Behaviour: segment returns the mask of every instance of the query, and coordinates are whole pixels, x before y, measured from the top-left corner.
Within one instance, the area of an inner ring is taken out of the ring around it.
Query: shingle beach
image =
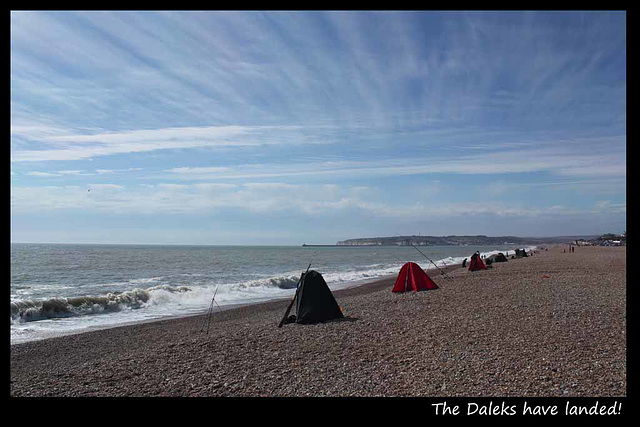
[[[414,293],[392,294],[394,277],[333,293],[345,316],[342,320],[312,325],[289,324],[277,328],[289,301],[282,300],[216,312],[211,317],[208,333],[201,330],[207,319],[206,314],[108,329],[10,346],[10,396],[130,396],[339,397],[520,396],[543,397],[626,397],[626,247],[579,247],[571,254],[559,246],[536,252],[534,256],[493,264],[493,269],[471,272],[459,267],[449,270],[446,277],[433,270],[427,271],[441,289]]]

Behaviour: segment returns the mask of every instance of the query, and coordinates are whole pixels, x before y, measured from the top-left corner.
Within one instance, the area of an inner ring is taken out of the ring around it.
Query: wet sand
[[[626,247],[578,247],[574,253],[562,253],[562,247],[551,247],[530,257],[494,264],[492,269],[472,273],[460,267],[449,270],[446,277],[433,270],[428,272],[441,289],[405,294],[391,293],[394,277],[333,293],[346,319],[313,325],[290,324],[277,328],[289,301],[278,301],[214,312],[206,332],[207,314],[121,327],[15,345],[10,348],[10,396],[181,396],[242,396],[284,397],[299,396],[368,397],[445,396],[626,397]]]

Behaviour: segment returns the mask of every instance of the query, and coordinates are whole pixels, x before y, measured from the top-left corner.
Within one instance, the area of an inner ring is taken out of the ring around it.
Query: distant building
[[[573,245],[580,246],[592,246],[592,243],[588,241],[584,240],[576,240],[572,242]]]
[[[591,245],[608,246],[626,246],[626,231],[621,234],[617,234],[609,233],[602,235],[596,239],[592,240],[589,242]]]

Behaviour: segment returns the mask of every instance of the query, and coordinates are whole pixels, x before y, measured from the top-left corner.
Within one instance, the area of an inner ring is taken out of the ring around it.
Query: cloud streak
[[[36,140],[47,148],[37,150],[12,150],[12,162],[61,160],[79,160],[118,154],[146,152],[160,150],[202,148],[248,147],[276,145],[289,145],[317,143],[301,133],[301,128],[297,126],[206,126],[202,127],[188,127],[136,130],[121,132],[106,132],[85,134],[61,133],[59,129],[49,132],[41,127],[33,128],[25,127],[12,128],[12,136],[28,140]]]
[[[550,148],[487,152],[479,154],[441,157],[401,158],[386,160],[356,161],[331,161],[296,164],[249,164],[225,167],[180,167],[166,170],[178,179],[193,180],[273,178],[290,177],[315,177],[321,179],[343,179],[385,176],[395,176],[437,174],[487,175],[496,174],[514,174],[542,172],[563,176],[604,177],[626,177],[626,165],[622,153],[591,153],[575,154],[563,148]]]
[[[555,205],[544,207],[534,207],[519,203],[512,204],[489,202],[462,202],[430,203],[418,200],[403,205],[391,204],[370,198],[377,190],[363,187],[316,184],[298,185],[275,183],[248,182],[241,184],[204,184],[184,185],[165,183],[139,188],[131,188],[113,184],[93,184],[89,193],[84,187],[72,186],[19,187],[12,191],[12,213],[40,211],[85,211],[108,212],[119,215],[180,214],[195,215],[216,212],[245,212],[264,215],[272,215],[288,211],[312,217],[345,212],[352,214],[364,213],[375,218],[410,220],[473,216],[488,216],[498,218],[583,215],[584,211],[567,206]],[[588,212],[593,213],[613,212],[624,213],[627,205],[601,201]]]
[[[280,212],[291,221],[321,212],[345,223],[357,217],[389,220],[388,224],[419,223],[424,216],[460,218],[466,214],[494,219],[539,218],[542,230],[545,215],[568,217],[586,210],[596,215],[619,215],[626,207],[626,14],[622,12],[287,12],[81,12],[44,12],[11,12],[11,151],[12,211],[25,215],[64,211],[92,211],[104,219],[145,212],[174,217],[210,213],[230,229],[244,227],[233,212],[252,222],[269,212]],[[413,188],[415,199],[401,200]],[[321,236],[326,226],[313,232]]]

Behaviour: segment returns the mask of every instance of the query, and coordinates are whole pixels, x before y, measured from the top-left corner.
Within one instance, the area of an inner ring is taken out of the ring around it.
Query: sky
[[[11,242],[136,244],[269,245],[331,244],[350,238],[403,235],[567,236],[626,232],[626,12],[618,11],[579,12],[387,11],[104,11],[12,11],[10,21],[10,154]]]

